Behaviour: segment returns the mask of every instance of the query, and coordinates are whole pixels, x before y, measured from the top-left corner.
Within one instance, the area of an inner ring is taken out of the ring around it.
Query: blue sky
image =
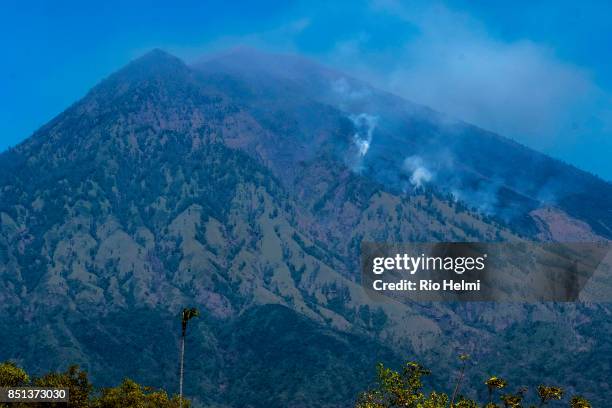
[[[15,145],[83,95],[100,80],[150,48],[160,47],[188,61],[234,46],[247,45],[273,51],[302,54],[362,78],[409,99],[497,132],[612,181],[612,27],[607,17],[612,15],[612,4],[605,2],[534,1],[494,2],[481,0],[415,1],[378,0],[319,3],[284,0],[248,2],[206,1],[157,2],[153,1],[61,2],[4,1],[0,7],[0,43],[4,57],[0,69],[0,150]]]

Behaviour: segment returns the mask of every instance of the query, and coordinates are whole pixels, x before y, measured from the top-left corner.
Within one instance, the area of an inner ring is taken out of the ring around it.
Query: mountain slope
[[[313,151],[325,144],[333,144],[339,158],[362,175],[375,180],[396,192],[409,190],[424,181],[423,172],[428,173],[431,184],[488,214],[512,224],[528,235],[543,232],[546,222],[538,224],[530,212],[540,207],[553,208],[585,223],[593,232],[609,239],[612,235],[612,189],[610,184],[594,176],[527,148],[515,142],[373,88],[367,84],[297,57],[264,54],[250,49],[239,49],[207,60],[195,66],[215,86],[229,94],[239,92],[241,103],[265,124],[275,123],[274,115],[293,125],[290,131],[292,144],[275,144],[258,148],[272,150],[275,157],[292,156],[293,162],[283,170],[290,171],[301,161],[308,161]],[[336,134],[327,133],[321,128],[329,126],[329,110],[317,109],[316,103],[339,109],[350,123],[343,127],[336,125]],[[362,157],[355,153],[355,140],[368,143],[367,153]]]
[[[493,357],[508,375],[535,381],[534,375],[559,382],[579,367],[585,374],[606,369],[598,358],[610,351],[610,345],[589,328],[608,325],[609,308],[602,306],[518,305],[513,306],[373,303],[357,284],[360,241],[515,240],[519,234],[543,234],[547,225],[534,222],[529,213],[543,204],[527,190],[518,190],[510,181],[515,159],[532,164],[531,173],[540,174],[545,166],[553,177],[568,179],[567,192],[586,180],[602,198],[592,205],[601,211],[558,205],[552,210],[576,216],[584,228],[607,237],[610,185],[504,139],[465,125],[453,124],[464,131],[442,133],[441,115],[370,89],[372,97],[349,103],[335,91],[322,93],[322,85],[342,83],[343,76],[300,61],[264,73],[270,57],[246,70],[241,55],[229,55],[192,68],[162,51],[153,51],[108,78],[18,147],[0,156],[0,292],[2,323],[0,345],[7,358],[19,359],[28,369],[43,371],[69,361],[82,364],[104,383],[129,375],[153,385],[174,387],[178,328],[176,316],[182,305],[194,304],[206,312],[189,337],[188,393],[201,402],[227,406],[271,406],[347,406],[368,380],[366,370],[377,362],[419,357],[444,373],[434,380],[447,387],[457,349],[468,349],[483,363]],[[414,170],[405,170],[405,156],[425,157],[424,142],[431,155],[442,143],[468,155],[457,176],[465,184],[485,181],[487,156],[504,153],[509,162],[497,160],[490,169],[503,182],[496,195],[506,194],[485,216],[449,194],[464,184],[448,184],[441,168],[427,181],[415,186]],[[512,365],[519,345],[550,340],[559,351],[565,350],[555,339],[579,339],[566,346],[577,357],[570,362],[561,355],[552,357],[547,370],[524,374],[542,360],[541,349],[523,350],[526,367]],[[585,393],[594,392],[595,383],[586,375],[574,384]],[[546,182],[527,173],[516,176],[536,186]],[[305,357],[309,363],[296,374],[296,364]],[[338,379],[338,371],[355,380],[349,384]],[[520,219],[513,230],[500,224]]]

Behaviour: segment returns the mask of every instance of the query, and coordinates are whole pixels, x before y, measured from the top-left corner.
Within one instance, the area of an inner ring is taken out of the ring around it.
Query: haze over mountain
[[[370,382],[375,362],[417,358],[444,373],[433,379],[447,388],[458,350],[468,350],[479,364],[472,368],[475,384],[494,367],[514,383],[567,382],[586,395],[610,396],[610,386],[599,381],[612,348],[608,339],[610,306],[603,304],[534,304],[530,305],[374,303],[358,285],[359,245],[364,240],[384,242],[433,241],[490,241],[526,239],[565,241],[608,240],[612,235],[612,186],[601,179],[496,135],[371,87],[362,82],[303,59],[240,49],[190,65],[156,49],[115,73],[17,147],[0,155],[0,300],[2,357],[16,359],[33,372],[78,362],[103,383],[129,376],[153,385],[175,386],[178,343],[178,310],[189,303],[205,311],[188,338],[187,394],[199,404],[264,407],[349,406],[358,391]]]

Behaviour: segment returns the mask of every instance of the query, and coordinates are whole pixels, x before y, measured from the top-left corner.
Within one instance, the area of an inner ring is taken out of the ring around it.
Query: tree
[[[505,380],[496,376],[493,376],[486,380],[485,383],[487,385],[489,398],[489,404],[492,405],[493,403],[493,397],[495,389],[500,390],[506,387],[507,384]]]
[[[86,372],[81,370],[76,365],[70,366],[65,372],[52,372],[31,380],[24,370],[11,362],[0,363],[0,387],[30,387],[67,388],[69,396],[68,403],[31,402],[27,403],[11,403],[10,408],[51,408],[55,407],[80,408],[177,408],[182,407],[189,408],[190,402],[175,395],[171,397],[163,390],[143,386],[127,378],[118,387],[105,388],[96,392],[89,380]],[[0,403],[0,408],[8,408],[9,405]]]
[[[403,368],[402,372],[398,372],[379,364],[377,368],[378,386],[376,389],[365,392],[359,396],[356,408],[397,408],[401,407],[410,408],[446,408],[448,401],[448,397],[446,394],[433,391],[427,396],[422,391],[422,377],[431,373],[416,362],[408,362]]]
[[[30,378],[26,372],[22,368],[18,367],[14,362],[7,361],[0,364],[0,387],[19,387],[28,385],[30,382]],[[0,403],[0,408],[8,408],[8,404]],[[16,406],[20,406],[20,404]]]
[[[184,308],[182,312],[182,318],[181,347],[180,356],[179,389],[179,407],[182,408],[183,396],[183,389],[184,367],[185,343],[186,333],[188,321],[195,317],[199,316],[199,311],[195,308]]]
[[[93,386],[90,382],[86,372],[79,369],[77,365],[72,365],[64,373],[52,372],[34,380],[33,385],[39,387],[64,388],[68,388],[69,404],[69,408],[86,408],[90,407],[89,402],[90,396],[93,391]],[[51,407],[56,406],[61,407],[65,406],[62,402],[50,405]],[[49,404],[44,405],[49,407]]]
[[[181,406],[189,407],[189,401],[182,401],[180,397],[175,396],[171,398],[165,391],[142,386],[130,379],[126,379],[117,387],[103,389],[100,396],[94,399],[91,406],[93,408],[175,408]]]
[[[588,400],[580,396],[574,396],[570,401],[570,407],[573,408],[591,408],[591,405]]]
[[[26,372],[15,364],[12,362],[8,361],[6,362],[0,363],[0,387],[14,387],[23,386],[29,383],[30,379]]]
[[[360,408],[476,408],[498,408],[502,406],[494,401],[495,392],[507,388],[508,384],[505,380],[494,375],[484,382],[487,387],[489,396],[488,401],[482,405],[459,394],[459,388],[465,372],[465,363],[468,359],[468,355],[461,355],[462,366],[457,384],[456,383],[450,404],[447,394],[434,390],[427,393],[423,391],[422,377],[430,374],[429,370],[414,362],[406,363],[401,372],[384,367],[381,363],[377,367],[377,387],[359,395],[355,407]],[[537,389],[540,407],[547,405],[550,401],[563,399],[564,390],[560,387],[539,385]],[[523,408],[528,388],[520,387],[516,393],[510,393],[499,395],[499,399],[505,408]],[[573,396],[569,402],[569,408],[591,408],[590,402],[580,396]]]
[[[550,401],[555,400],[559,400],[563,397],[564,391],[562,388],[554,386],[548,386],[540,385],[537,389],[538,394],[540,398],[540,407],[542,407]]]
[[[451,398],[450,405],[452,407],[458,395],[460,388],[465,372],[466,364],[469,359],[469,355],[467,354],[461,354],[460,353],[459,358],[462,363],[459,377],[458,378],[456,385]]]

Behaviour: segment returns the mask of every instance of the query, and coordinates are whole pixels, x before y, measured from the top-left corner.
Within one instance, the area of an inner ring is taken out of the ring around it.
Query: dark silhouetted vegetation
[[[120,385],[114,387],[95,389],[89,380],[87,373],[76,366],[72,366],[63,372],[52,372],[38,378],[29,376],[26,371],[11,362],[0,363],[0,387],[39,387],[62,388],[68,389],[69,403],[48,403],[22,403],[0,404],[0,408],[57,408],[61,407],[76,408],[176,408],[180,406],[181,401],[179,396],[170,396],[166,391],[141,385],[126,377]],[[190,407],[189,400],[182,399],[182,407]]]
[[[501,408],[546,407],[553,401],[561,401],[564,397],[564,390],[559,386],[540,385],[536,388],[535,393],[529,393],[529,389],[525,387],[519,388],[515,393],[503,392],[509,388],[507,381],[494,375],[484,382],[488,392],[488,398],[486,402],[480,403],[458,393],[461,382],[465,373],[465,367],[466,355],[460,355],[462,363],[459,377],[451,398],[446,393],[434,390],[428,392],[424,391],[423,378],[431,372],[416,362],[407,362],[399,372],[379,364],[377,368],[377,387],[362,393],[358,398],[355,408],[479,408]],[[570,408],[591,408],[590,402],[581,396],[573,396],[568,402]]]
[[[195,308],[184,308],[182,312],[181,319],[181,325],[182,329],[181,334],[181,342],[180,365],[180,375],[179,398],[179,404],[180,408],[182,408],[183,392],[184,365],[185,347],[185,340],[188,321],[194,318],[199,316],[199,311]]]

